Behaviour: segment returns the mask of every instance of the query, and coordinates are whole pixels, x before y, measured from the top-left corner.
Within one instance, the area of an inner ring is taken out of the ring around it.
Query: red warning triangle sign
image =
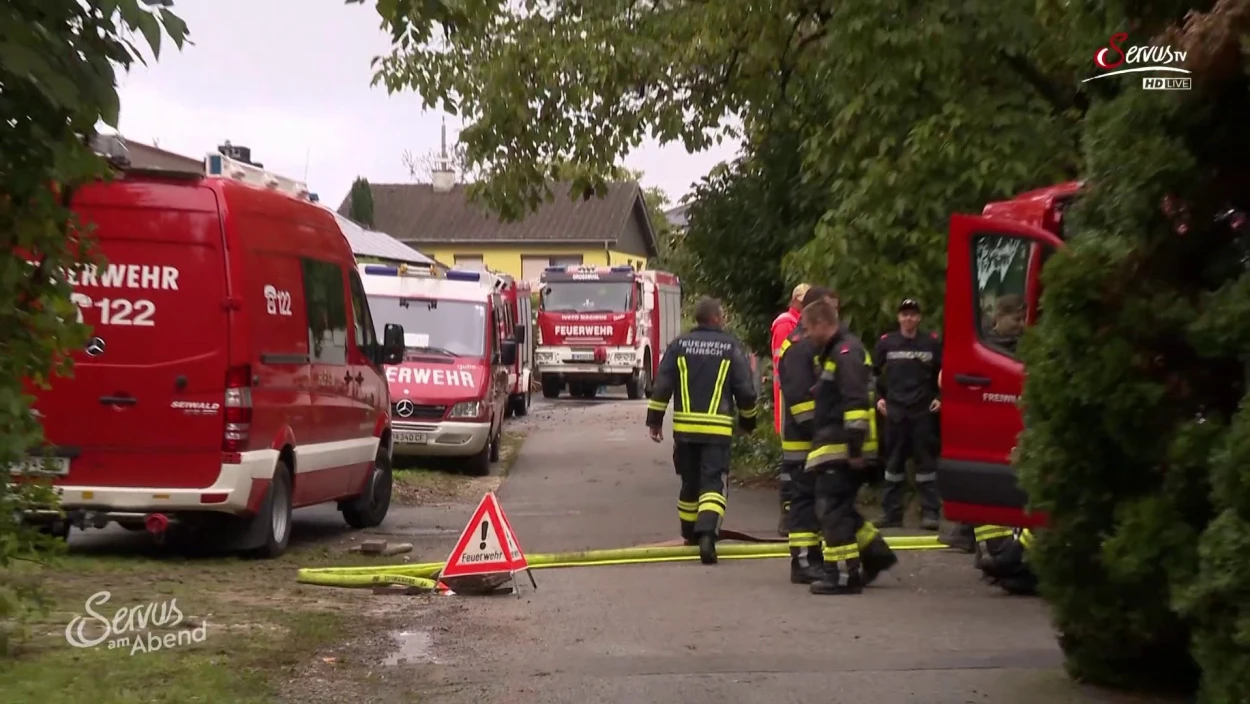
[[[440,580],[452,577],[505,573],[513,573],[528,569],[528,563],[494,493],[489,491],[482,499],[448,559],[440,575]]]

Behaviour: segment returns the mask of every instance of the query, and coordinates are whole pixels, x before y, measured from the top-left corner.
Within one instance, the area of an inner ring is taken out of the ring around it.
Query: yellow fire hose
[[[436,577],[445,565],[441,562],[428,563],[353,567],[305,568],[298,571],[297,581],[306,584],[340,587],[364,587],[399,585],[434,590],[437,586]],[[657,546],[528,555],[527,559],[530,569],[691,561],[699,559],[698,546]],[[734,544],[721,543],[716,546],[719,559],[750,559],[790,557],[789,547],[784,543]],[[886,542],[894,551],[947,549],[935,536],[886,537]]]

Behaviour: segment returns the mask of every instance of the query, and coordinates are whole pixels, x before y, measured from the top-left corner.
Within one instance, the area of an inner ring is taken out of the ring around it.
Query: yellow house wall
[[[603,266],[620,265],[635,262],[639,268],[646,268],[645,258],[613,250],[606,250],[602,247],[539,244],[522,246],[511,245],[499,246],[465,244],[461,245],[429,245],[418,243],[410,243],[419,251],[449,266],[455,266],[455,255],[481,256],[484,264],[487,268],[509,274],[516,278],[522,278],[522,256],[563,256],[582,255],[582,263],[586,266]]]

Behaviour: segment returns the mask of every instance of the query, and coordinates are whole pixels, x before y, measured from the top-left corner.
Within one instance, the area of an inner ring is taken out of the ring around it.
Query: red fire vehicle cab
[[[629,399],[637,399],[649,393],[654,371],[658,368],[659,358],[671,340],[680,334],[681,316],[681,288],[677,277],[669,273],[649,270],[637,271],[629,266],[599,267],[571,266],[567,267],[549,267],[542,273],[536,363],[545,398],[556,398],[566,385],[574,397],[593,398],[599,386],[625,384]]]
[[[77,190],[72,205],[107,263],[67,273],[81,318],[92,330],[84,349],[74,353],[73,377],[53,379],[50,390],[36,390],[34,405],[49,444],[40,471],[54,475],[64,514],[50,510],[31,514],[55,533],[116,522],[127,528],[162,534],[171,521],[230,538],[235,547],[266,556],[280,555],[289,541],[292,508],[334,501],[352,527],[378,526],[387,513],[391,492],[391,410],[382,365],[402,355],[403,329],[387,325],[379,342],[348,242],[331,214],[309,201],[306,188],[243,162],[212,153],[205,173],[122,171],[115,180]]]
[[[938,478],[946,519],[967,523],[1033,527],[1045,524],[1045,514],[1025,511],[1026,496],[1019,486],[1011,460],[1023,425],[1018,405],[1026,373],[1015,348],[1025,328],[1039,319],[1040,273],[1047,258],[1063,245],[1063,213],[1079,189],[1079,183],[1067,183],[1024,193],[1011,200],[986,205],[981,216],[952,215],[948,249],[942,382],[941,451]]]
[[[491,463],[498,461],[505,409],[512,388],[508,377],[516,362],[518,344],[513,329],[508,327],[507,309],[494,277],[487,272],[452,270],[439,277],[425,269],[410,269],[404,265],[360,265],[360,269],[371,309],[378,324],[396,323],[405,328],[403,359],[385,369],[393,405],[394,452],[401,456],[465,457],[467,472],[476,475],[488,475]]]
[[[488,272],[493,277],[493,284],[502,297],[504,305],[502,320],[506,335],[513,338],[517,344],[516,360],[509,370],[509,398],[504,417],[526,416],[530,405],[534,346],[532,300],[530,283],[524,281],[517,281],[506,273]]]

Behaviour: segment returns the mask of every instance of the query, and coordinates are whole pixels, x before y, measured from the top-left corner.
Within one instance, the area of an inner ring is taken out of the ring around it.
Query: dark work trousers
[[[803,470],[802,462],[797,465],[781,460],[777,463],[776,472],[779,487],[780,517],[779,533],[785,535],[789,529],[788,516],[794,490],[791,484]]]
[[[914,479],[923,517],[938,519],[941,507],[936,482],[937,429],[934,414],[928,411],[927,407],[910,409],[905,407],[892,405],[888,408],[886,441],[889,449],[884,474],[885,486],[882,497],[882,507],[885,520],[891,522],[902,520],[904,512],[904,496],[907,479],[906,464],[909,458],[914,459]]]
[[[862,586],[859,549],[857,533],[865,522],[856,505],[858,492],[867,475],[867,471],[851,469],[847,463],[838,463],[829,469],[819,473],[816,479],[816,494],[818,502],[822,504],[820,517],[821,529],[825,546],[824,552],[823,581],[843,587],[857,589]]]
[[[791,477],[787,517],[788,533],[788,542],[793,566],[801,568],[818,567],[822,561],[822,550],[821,525],[817,512],[816,497],[817,473],[804,471],[804,462],[786,462],[783,471],[789,473]]]
[[[726,444],[709,444],[681,441],[674,441],[673,457],[675,469],[681,480],[678,503],[682,537],[689,541],[707,533],[718,536],[725,515],[730,464],[730,446]]]

